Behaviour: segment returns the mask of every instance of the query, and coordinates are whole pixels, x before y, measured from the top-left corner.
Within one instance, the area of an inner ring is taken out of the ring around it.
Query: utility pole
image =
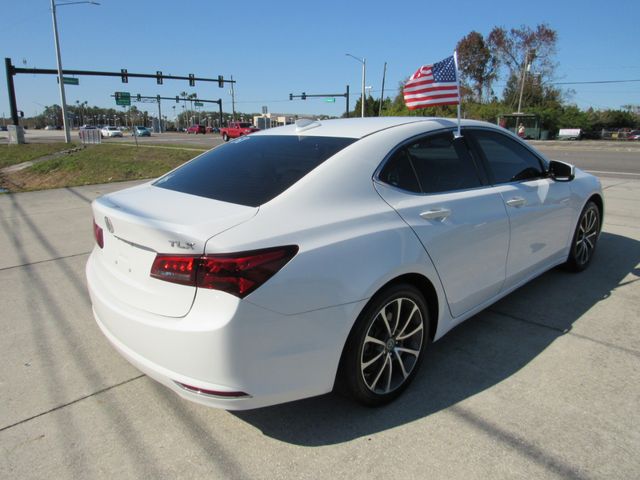
[[[364,118],[365,116],[365,104],[366,100],[365,95],[365,87],[366,65],[366,60],[364,57],[362,60],[362,98],[361,113],[361,117]]]
[[[384,65],[382,83],[382,87],[380,100],[378,116],[381,116],[384,99],[384,89],[386,73],[387,66],[387,62],[385,62]]]
[[[524,62],[521,80],[521,87],[519,97],[518,107],[517,114],[521,113],[521,108],[524,86],[526,76],[526,72],[528,68],[529,56],[529,51],[527,51],[525,58],[525,62]],[[517,130],[517,125],[516,128]]]
[[[51,0],[52,22],[53,20],[54,38],[56,52],[58,75],[59,87],[62,111],[63,123],[65,134],[65,142],[70,144],[71,140],[70,133],[67,117],[67,112],[65,91],[63,79],[62,67],[58,32],[56,14],[56,6],[54,0]]]
[[[231,84],[232,110],[232,115],[233,121],[236,121],[235,102],[235,97],[234,82],[233,82]],[[233,81],[233,76],[232,74],[230,77],[232,81]]]

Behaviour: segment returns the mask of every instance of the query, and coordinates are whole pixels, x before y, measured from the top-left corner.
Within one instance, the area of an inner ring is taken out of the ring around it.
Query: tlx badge
[[[173,247],[184,249],[194,249],[195,245],[195,242],[191,242],[176,240],[169,240],[170,245]]]

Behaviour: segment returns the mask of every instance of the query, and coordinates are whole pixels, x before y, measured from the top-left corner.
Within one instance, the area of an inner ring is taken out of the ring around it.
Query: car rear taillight
[[[101,248],[105,247],[104,246],[104,242],[103,229],[99,226],[96,223],[94,218],[93,223],[93,227],[94,237],[98,246]]]
[[[171,282],[186,285],[195,286],[196,272],[196,267],[199,257],[180,255],[164,255],[158,254],[155,259],[152,266],[151,273],[152,277]]]
[[[298,252],[298,246],[285,246],[274,248],[227,254],[217,254],[200,256],[170,255],[158,254],[153,263],[150,275],[155,278],[162,280],[180,284],[224,291],[240,298],[244,298],[263,284],[289,262]]]

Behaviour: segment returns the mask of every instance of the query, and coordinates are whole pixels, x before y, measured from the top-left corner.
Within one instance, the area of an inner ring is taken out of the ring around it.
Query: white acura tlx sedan
[[[293,125],[257,132],[209,151],[154,181],[101,197],[93,202],[95,247],[85,267],[95,318],[106,337],[134,366],[189,400],[224,409],[249,409],[322,394],[338,388],[364,404],[381,405],[397,397],[415,377],[429,344],[466,319],[552,267],[563,265],[576,272],[585,269],[592,259],[603,221],[603,195],[598,179],[566,163],[549,160],[508,131],[484,122],[463,121],[460,136],[453,120],[421,117],[383,118],[320,121],[302,120]]]

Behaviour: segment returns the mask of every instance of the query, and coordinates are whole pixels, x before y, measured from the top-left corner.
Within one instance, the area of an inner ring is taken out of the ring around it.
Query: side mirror
[[[549,163],[548,173],[551,178],[556,181],[563,182],[567,182],[572,181],[575,177],[575,166],[559,161],[551,160]]]

